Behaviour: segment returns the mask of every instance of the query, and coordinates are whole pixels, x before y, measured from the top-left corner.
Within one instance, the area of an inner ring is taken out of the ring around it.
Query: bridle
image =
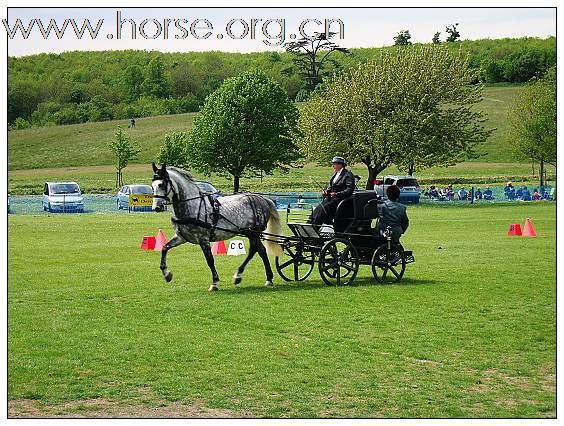
[[[161,180],[166,186],[165,185],[166,190],[165,195],[153,195],[153,198],[162,199],[164,200],[166,204],[171,204],[172,202],[168,195],[172,190],[173,194],[173,197],[177,195],[174,193],[171,179],[167,176],[163,177],[155,174],[153,177],[153,182],[157,180]]]
[[[165,195],[153,195],[152,198],[163,199],[165,202],[165,204],[172,204],[174,197],[177,197],[177,195],[174,191],[173,184],[172,186],[172,181],[168,175],[163,177],[159,175],[155,174],[152,181],[161,180],[165,185],[166,191]],[[198,187],[198,196],[197,196],[182,200],[179,202],[185,202],[194,200],[199,199],[203,200],[205,197],[210,198],[211,205],[213,205],[213,200],[207,195],[209,194],[203,193]],[[169,196],[170,192],[173,192],[172,201]]]

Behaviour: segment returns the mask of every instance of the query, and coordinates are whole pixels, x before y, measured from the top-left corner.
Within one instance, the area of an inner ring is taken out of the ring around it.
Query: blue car
[[[150,185],[136,184],[122,186],[117,194],[116,204],[117,210],[125,209],[129,209],[129,196],[133,194],[144,194],[153,195],[153,190]],[[152,206],[136,206],[133,210],[146,211],[150,211]]]

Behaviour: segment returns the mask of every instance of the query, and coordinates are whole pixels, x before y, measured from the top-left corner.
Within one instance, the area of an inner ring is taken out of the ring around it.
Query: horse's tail
[[[281,235],[282,229],[281,221],[280,216],[274,203],[270,199],[266,199],[268,203],[270,210],[270,215],[265,232],[268,235],[264,235],[264,245],[266,249],[268,255],[273,256],[281,256],[283,252],[282,248],[278,242],[278,238],[275,236]]]

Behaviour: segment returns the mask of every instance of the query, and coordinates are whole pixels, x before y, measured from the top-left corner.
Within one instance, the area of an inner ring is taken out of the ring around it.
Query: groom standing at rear
[[[343,157],[335,156],[332,160],[332,165],[334,173],[330,180],[329,185],[323,192],[323,201],[313,211],[310,220],[311,223],[318,225],[325,223],[331,223],[335,216],[337,207],[340,201],[352,195],[355,188],[355,180],[354,176],[350,171],[346,169],[346,162]]]

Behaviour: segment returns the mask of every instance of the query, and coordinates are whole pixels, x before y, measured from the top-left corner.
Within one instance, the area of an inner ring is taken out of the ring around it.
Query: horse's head
[[[161,212],[165,209],[165,205],[171,203],[172,196],[174,195],[174,189],[170,178],[166,169],[165,163],[160,170],[153,162],[152,164],[153,170],[154,172],[152,184],[153,192],[153,198],[152,209],[157,212]]]

